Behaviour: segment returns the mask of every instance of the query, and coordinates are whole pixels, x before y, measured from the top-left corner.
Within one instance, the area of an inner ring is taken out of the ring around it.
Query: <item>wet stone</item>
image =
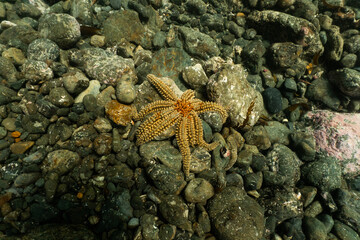
[[[85,89],[89,87],[89,79],[81,72],[77,71],[75,72],[71,72],[64,74],[62,78],[65,89],[71,94],[77,95],[78,94],[85,90]]]
[[[131,81],[119,81],[116,87],[116,96],[118,101],[125,104],[131,104],[134,100],[136,96],[136,94],[135,87]]]
[[[43,163],[42,168],[43,172],[48,172],[53,171],[59,174],[60,176],[66,173],[71,170],[76,166],[80,164],[81,160],[79,155],[76,153],[68,150],[62,149],[60,150],[56,150],[52,152],[49,153]]]
[[[268,149],[271,145],[270,139],[267,132],[264,127],[265,126],[255,126],[249,131],[244,134],[244,138],[245,138],[247,143],[253,145],[257,146],[260,150],[264,150]]]
[[[2,53],[2,56],[10,60],[11,60],[12,63],[18,66],[23,64],[25,62],[25,58],[24,54],[21,49],[15,48],[10,48],[6,50]]]
[[[39,20],[39,25],[38,30],[41,36],[45,38],[49,39],[57,43],[60,48],[64,48],[66,49],[72,47],[80,38],[81,34],[80,29],[80,25],[74,17],[70,15],[62,13],[57,14],[55,13],[50,13],[42,16]]]
[[[207,181],[205,179],[199,178],[195,178],[190,181],[187,185],[185,189],[185,197],[188,202],[205,202],[209,199],[214,195],[214,189],[212,185]]]
[[[289,145],[290,142],[289,137],[291,130],[289,129],[283,124],[277,121],[268,121],[266,125],[264,127],[266,131],[271,143],[273,144],[278,143],[285,145]]]
[[[310,86],[309,86],[307,91],[306,92],[306,97],[310,99],[311,100],[319,101],[323,103],[328,107],[334,110],[338,110],[340,106],[340,99],[339,99],[335,90],[328,79],[323,78],[325,77],[321,77],[319,78],[314,80]]]
[[[272,149],[268,154],[266,158],[266,163],[270,169],[263,172],[264,176],[264,183],[269,186],[280,185],[285,185],[294,186],[300,178],[300,168],[301,162],[295,153],[291,151],[288,147],[280,144],[275,144]]]
[[[24,173],[18,176],[14,181],[15,188],[16,187],[24,187],[29,185],[35,182],[41,175],[40,173],[36,172],[32,173]]]
[[[179,26],[179,31],[183,37],[184,39],[184,47],[187,52],[191,55],[198,57],[202,59],[207,59],[214,56],[218,56],[220,53],[220,51],[215,41],[209,36],[205,34],[187,27],[183,26],[181,26],[180,28]]]
[[[335,220],[335,222],[333,230],[332,230],[334,234],[335,234],[341,239],[355,240],[360,239],[360,237],[358,233],[353,229],[347,225],[341,222],[342,221]]]
[[[53,72],[52,71],[45,62],[41,61],[33,60],[26,60],[24,64],[21,67],[21,71],[25,79],[26,79],[32,84],[36,84],[41,81],[45,81],[49,80],[54,77],[53,76]]]
[[[263,93],[263,95],[265,106],[267,110],[270,114],[274,114],[280,112],[282,109],[282,97],[281,93],[278,89],[269,87],[271,88],[264,89],[266,90]]]
[[[109,132],[113,129],[112,128],[110,121],[107,118],[99,117],[94,121],[94,127],[98,132],[103,133]]]
[[[3,127],[1,125],[0,130],[0,139],[3,139],[6,135],[7,137],[7,130]]]
[[[40,61],[55,60],[59,57],[60,53],[60,49],[56,43],[49,39],[43,38],[39,38],[41,39],[37,39],[30,43],[27,49],[27,57],[28,59]]]
[[[94,148],[97,154],[101,155],[105,155],[110,154],[112,145],[112,138],[111,134],[107,133],[101,133],[95,138],[94,143]]]
[[[154,183],[155,187],[156,187],[161,190],[168,194],[179,194],[185,186],[186,184],[183,173],[181,172],[177,172],[170,168],[164,165],[160,164],[155,165],[147,168],[147,173]]]
[[[189,210],[188,207],[182,199],[182,198],[176,195],[167,195],[164,200],[160,203],[159,210],[162,215],[169,223],[174,225],[182,229],[189,231],[191,231],[192,227],[191,228],[191,223],[188,219]]]
[[[16,77],[16,72],[17,72],[15,67],[13,63],[12,63],[10,59],[0,56],[0,76],[6,79],[10,82],[14,82],[17,80]]]
[[[59,210],[51,205],[50,205],[46,203],[33,203],[30,207],[31,217],[33,220],[37,222],[44,223],[54,218],[59,214]]]
[[[44,159],[46,155],[45,151],[41,150],[39,150],[29,155],[24,158],[23,157],[23,162],[26,164],[36,164],[40,163]]]
[[[114,183],[121,184],[125,187],[131,187],[132,183],[133,185],[133,181],[132,179],[134,174],[132,170],[129,168],[127,164],[121,163],[114,166],[108,167],[106,168],[105,175],[107,180]]]
[[[341,92],[350,97],[352,97],[356,98],[360,97],[360,72],[356,70],[347,68],[342,68],[344,69],[339,69],[335,71],[333,71],[329,74],[330,78],[330,81],[336,85],[341,91]]]
[[[209,214],[216,237],[225,240],[240,240],[245,239],[254,240],[261,239],[265,226],[264,211],[260,205],[253,199],[246,194],[246,192],[236,187],[227,187],[222,191],[214,196],[209,203]],[[242,226],[241,228],[237,227],[240,225]]]
[[[13,97],[17,95],[15,91],[3,85],[0,85],[0,93],[1,91],[0,98],[0,105],[4,105],[12,101]]]
[[[303,224],[303,226],[305,234],[309,240],[326,240],[327,238],[327,234],[326,229],[324,225],[321,221],[316,218],[312,217],[304,217]]]
[[[26,115],[22,118],[21,122],[22,126],[27,132],[32,133],[45,133],[47,128],[49,124],[50,123],[48,119],[43,116],[39,113],[35,113],[37,114],[27,115]]]
[[[202,67],[201,64],[195,64],[195,65],[187,67],[186,66],[182,73],[182,76],[185,82],[193,89],[199,90],[203,90],[205,89],[201,89],[205,87],[208,81],[208,79],[205,72]]]
[[[21,45],[25,44],[27,45],[31,43],[35,39],[39,38],[39,33],[32,28],[31,26],[25,25],[18,25],[4,30],[0,35],[0,43],[7,44],[12,40],[16,39],[19,43]]]
[[[330,191],[340,187],[341,185],[341,168],[339,162],[333,157],[323,156],[319,155],[317,160],[313,162],[306,163],[302,168],[302,175],[304,179],[312,185],[319,188],[322,191]]]
[[[250,43],[245,46],[241,54],[242,57],[245,65],[249,68],[251,73],[253,74],[257,74],[261,70],[262,62],[263,62],[261,59],[265,53],[266,50],[264,44],[260,41],[251,41]]]
[[[22,141],[24,142],[19,142],[11,144],[10,147],[11,152],[15,154],[22,154],[24,153],[33,146],[35,142],[31,141]]]
[[[140,224],[142,228],[142,236],[146,239],[159,239],[159,229],[157,221],[158,221],[158,217],[154,215],[149,214],[145,214],[141,216],[140,220]]]
[[[135,108],[131,106],[122,104],[116,101],[117,100],[113,100],[109,102],[108,102],[105,107],[105,111],[108,117],[114,122],[119,125],[126,126],[127,124],[131,122],[135,112]]]
[[[74,102],[74,100],[71,95],[67,92],[65,88],[61,87],[57,87],[50,90],[49,97],[50,102],[59,107],[67,107],[71,106]]]
[[[6,118],[1,122],[1,125],[8,131],[15,131],[16,129],[16,125],[15,123],[16,119],[14,118],[8,118],[10,117]]]

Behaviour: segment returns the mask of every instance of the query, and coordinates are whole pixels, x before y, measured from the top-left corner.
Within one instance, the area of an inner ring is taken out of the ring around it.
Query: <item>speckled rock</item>
[[[108,117],[115,123],[119,125],[125,126],[132,121],[132,119],[136,110],[133,106],[126,105],[120,103],[115,100],[112,100],[105,105],[105,111]]]
[[[31,60],[26,60],[24,64],[21,67],[21,71],[25,79],[29,81],[32,84],[36,84],[41,81],[45,81],[50,80],[53,76],[53,72],[51,68],[44,62],[43,61]]]
[[[309,120],[311,124],[307,131],[311,132],[315,138],[316,142],[316,150],[326,153],[329,157],[335,157],[340,164],[342,169],[342,173],[348,178],[350,178],[358,175],[360,171],[360,151],[358,147],[360,143],[359,141],[360,131],[359,125],[360,115],[356,114],[336,113],[324,110],[319,110],[307,113],[306,116]]]
[[[265,10],[263,11],[255,11],[251,12],[247,18],[248,23],[253,27],[259,32],[266,36],[272,36],[272,41],[283,42],[287,42],[287,41],[295,43],[301,42],[304,48],[303,56],[309,60],[316,54],[320,52],[323,52],[324,48],[320,40],[317,29],[315,27],[312,23],[302,18],[295,17],[288,14],[276,11],[270,10]],[[280,34],[283,32],[287,33],[287,38],[284,38],[284,34]],[[277,32],[279,34],[274,35],[273,32]]]
[[[91,25],[93,16],[92,15],[92,10],[91,6],[93,6],[86,0],[79,0],[77,1],[71,1],[71,3],[70,14],[80,22],[85,25]]]
[[[314,162],[310,162],[305,164],[301,169],[303,178],[310,184],[317,187],[323,191],[331,191],[341,186],[341,168],[339,162],[333,157],[325,156],[322,154],[318,154],[316,157]]]
[[[357,98],[360,97],[360,72],[356,70],[347,68],[342,68],[344,69],[340,69],[333,71],[329,72],[329,77],[330,81],[338,87],[341,91],[343,93],[348,96],[353,98]]]
[[[74,102],[74,100],[71,95],[67,92],[65,88],[61,87],[52,88],[49,94],[49,98],[50,102],[59,107],[67,107],[71,106]]]
[[[38,30],[40,34],[43,38],[47,38],[57,43],[60,48],[69,48],[73,46],[80,38],[81,34],[80,29],[80,25],[74,17],[70,15],[63,13],[50,13],[42,16],[39,20],[39,25]]]
[[[229,117],[231,122],[231,125],[236,127],[245,125],[253,126],[257,121],[264,110],[263,101],[261,94],[252,88],[246,79],[246,73],[244,69],[241,65],[231,65],[229,64],[224,66],[223,70],[212,76],[207,86],[208,92],[210,99],[222,105],[223,107],[228,108]]]
[[[190,181],[187,185],[185,189],[185,199],[189,202],[196,202],[194,203],[201,202],[205,202],[209,199],[214,195],[214,189],[212,185],[206,180],[202,178],[195,178]]]
[[[281,186],[286,185],[290,186],[294,186],[300,178],[300,168],[301,162],[295,153],[291,151],[288,147],[280,144],[275,144],[272,149],[268,154],[266,158],[266,163],[269,169],[269,170],[263,172],[264,178],[264,184],[267,184],[269,186],[273,186],[277,185]]]
[[[4,78],[5,79],[10,82],[14,82],[17,80],[16,75],[17,71],[13,63],[9,59],[0,56],[0,76]]]
[[[309,86],[305,96],[310,99],[312,100],[319,101],[323,103],[328,107],[334,110],[339,110],[340,104],[341,102],[337,94],[337,93],[327,78],[321,77],[313,81],[311,85]]]
[[[112,128],[110,121],[106,118],[102,117],[98,117],[94,122],[94,127],[98,132],[103,133],[109,132],[113,129]]]
[[[2,53],[2,56],[8,59],[14,64],[17,66],[22,65],[25,61],[26,59],[24,54],[22,50],[17,48],[13,48],[13,47],[6,50]],[[11,70],[10,73],[12,72]]]
[[[195,64],[195,65],[187,67],[186,66],[183,72],[182,71],[182,76],[184,80],[191,88],[199,91],[203,91],[205,89],[203,89],[206,85],[208,81],[208,79],[205,72],[202,67],[201,64]]]
[[[26,115],[22,118],[21,123],[23,128],[27,131],[31,133],[45,133],[47,128],[49,124],[50,123],[48,119],[43,116],[39,113],[35,113],[37,114],[27,115]]]
[[[204,59],[207,59],[214,56],[218,56],[220,53],[220,51],[215,41],[209,36],[196,30],[184,26],[180,26],[182,27],[179,27],[179,31],[182,35],[184,39],[184,47],[187,52],[191,55]]]
[[[192,231],[191,223],[188,219],[189,211],[188,207],[185,203],[180,196],[174,195],[167,195],[164,200],[160,203],[159,209],[162,215],[169,223],[174,225],[180,228],[188,231]]]
[[[225,240],[244,240],[242,239],[257,240],[262,239],[265,225],[264,211],[255,200],[246,195],[246,192],[236,187],[226,187],[222,192],[215,195],[209,203],[209,213],[210,219],[214,228],[214,232],[217,238]]]
[[[41,39],[37,39],[30,43],[27,49],[27,58],[33,60],[43,61],[50,60],[55,60],[59,57],[60,53],[60,49],[56,43],[49,39],[43,38],[39,38]]]
[[[100,92],[100,88],[101,86],[99,81],[95,80],[90,80],[92,81],[89,81],[88,87],[83,91],[75,98],[74,103],[79,103],[83,102],[85,96],[91,94],[89,95],[93,95],[95,98]]]
[[[102,155],[106,155],[110,154],[112,145],[112,138],[111,134],[107,133],[101,133],[95,138],[94,143],[94,148],[97,154]]]
[[[128,77],[134,84],[137,80],[135,73],[133,60],[129,58],[125,58],[111,53],[99,48],[88,48],[73,52],[70,57],[72,61],[81,67],[83,67],[86,73],[90,78],[95,79],[101,83],[108,84],[115,86],[122,77]]]
[[[104,28],[103,30],[106,41],[106,44],[111,45],[116,45],[116,43],[121,43],[123,38],[130,42],[134,42],[143,46],[147,48],[151,48],[151,42],[149,36],[147,36],[146,31],[144,27],[139,20],[138,13],[134,11],[130,10],[121,10],[123,11],[113,13],[104,23]]]
[[[52,152],[49,153],[43,163],[42,168],[43,172],[48,172],[52,171],[58,173],[60,176],[66,173],[72,169],[76,166],[80,164],[81,160],[79,155],[77,153],[67,150],[62,149],[60,150],[56,150]]]

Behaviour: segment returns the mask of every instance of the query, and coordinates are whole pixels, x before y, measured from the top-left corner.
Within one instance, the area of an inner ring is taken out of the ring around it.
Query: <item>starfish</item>
[[[195,98],[195,92],[192,90],[186,90],[179,99],[173,90],[172,90],[159,78],[154,75],[150,74],[147,77],[148,81],[153,85],[164,99],[152,102],[142,109],[135,118],[135,120],[143,120],[146,115],[153,114],[139,126],[136,133],[137,137],[136,145],[140,145],[149,141],[150,141],[167,129],[176,124],[176,130],[175,135],[183,160],[183,169],[185,176],[189,176],[190,168],[190,161],[191,155],[190,146],[193,147],[197,145],[210,151],[216,148],[218,144],[216,141],[210,144],[206,143],[203,138],[203,131],[201,119],[199,118],[198,114],[210,111],[218,112],[221,115],[223,124],[228,116],[226,111],[221,105],[214,102],[203,101]]]

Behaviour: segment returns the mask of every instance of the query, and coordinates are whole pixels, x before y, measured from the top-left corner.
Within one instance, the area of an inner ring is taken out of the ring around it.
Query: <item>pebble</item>
[[[174,195],[167,195],[164,200],[160,203],[159,208],[160,212],[162,215],[169,223],[174,225],[184,230],[191,231],[192,228],[191,223],[188,219],[189,210],[188,207],[185,203],[180,196]]]
[[[268,112],[271,114],[279,113],[282,109],[282,97],[281,93],[278,89],[269,87],[263,92],[263,95],[265,106]]]
[[[197,203],[205,202],[209,199],[214,195],[214,189],[212,185],[207,181],[205,179],[199,178],[195,178],[190,181],[187,185],[185,189],[185,198],[188,202]]]
[[[50,90],[49,97],[50,102],[56,106],[61,107],[70,107],[74,102],[74,100],[72,96],[67,92],[65,88],[61,87],[57,87]]]
[[[62,78],[65,89],[71,94],[77,95],[89,87],[90,81],[82,72],[75,71],[77,72],[70,72],[63,75]]]
[[[106,104],[105,109],[107,116],[115,123],[119,125],[125,126],[132,121],[135,111],[134,107],[127,105],[122,104],[116,101],[117,100],[112,100]]]
[[[120,103],[129,104],[130,104],[134,101],[136,96],[136,92],[135,87],[131,81],[119,81],[116,87],[115,91],[117,99]]]
[[[39,20],[38,30],[41,36],[42,37],[54,41],[59,47],[63,49],[67,49],[73,46],[80,38],[81,34],[80,29],[80,25],[74,17],[68,14],[62,13],[49,13],[43,15]]]
[[[356,98],[360,97],[360,72],[356,70],[347,68],[342,68],[344,69],[340,69],[333,71],[329,74],[330,78],[329,78],[331,82],[335,84],[341,91],[341,92],[350,97],[352,97]]]
[[[33,141],[22,141],[24,142],[19,142],[11,144],[10,147],[11,152],[15,154],[22,154],[24,153],[33,146],[35,142]]]
[[[80,164],[80,156],[75,152],[63,149],[59,149],[49,153],[43,163],[42,168],[43,172],[48,172],[52,171],[58,173],[60,176],[66,173],[72,169],[76,166]]]
[[[51,69],[45,62],[41,61],[28,59],[25,62],[21,67],[21,71],[24,76],[24,78],[32,84],[36,84],[42,81],[47,81],[53,78],[53,72]]]
[[[40,173],[35,172],[33,173],[24,173],[19,175],[14,181],[14,186],[17,187],[25,187],[37,181],[41,175]]]
[[[84,97],[89,94],[94,95],[96,97],[100,92],[100,82],[96,80],[91,80],[89,83],[87,88],[83,91],[75,98],[74,103],[78,103],[83,102]]]
[[[17,66],[21,65],[25,62],[25,58],[24,54],[21,49],[15,48],[10,48],[6,50],[2,53],[2,56],[12,61],[13,64]]]
[[[193,89],[200,90],[204,90],[203,88],[205,87],[208,81],[208,79],[204,70],[203,69],[201,64],[195,64],[195,65],[187,67],[186,67],[182,73],[182,76],[185,82]]]
[[[14,118],[8,118],[10,117],[6,118],[1,122],[1,124],[6,130],[11,132],[16,130],[16,126],[15,123],[16,119]]]
[[[60,55],[60,49],[57,44],[53,41],[49,39],[45,38],[39,38],[41,39],[37,39],[30,43],[27,49],[27,58],[32,60],[43,61],[51,60],[54,61],[58,59]]]

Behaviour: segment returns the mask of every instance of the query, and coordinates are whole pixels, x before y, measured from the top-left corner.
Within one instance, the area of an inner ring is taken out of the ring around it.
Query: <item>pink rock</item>
[[[354,177],[360,174],[360,113],[338,113],[325,110],[318,110],[307,113],[305,117],[312,123],[308,130],[312,131],[316,141],[316,150],[325,152],[330,156],[335,157],[340,162],[344,176],[348,178]]]

